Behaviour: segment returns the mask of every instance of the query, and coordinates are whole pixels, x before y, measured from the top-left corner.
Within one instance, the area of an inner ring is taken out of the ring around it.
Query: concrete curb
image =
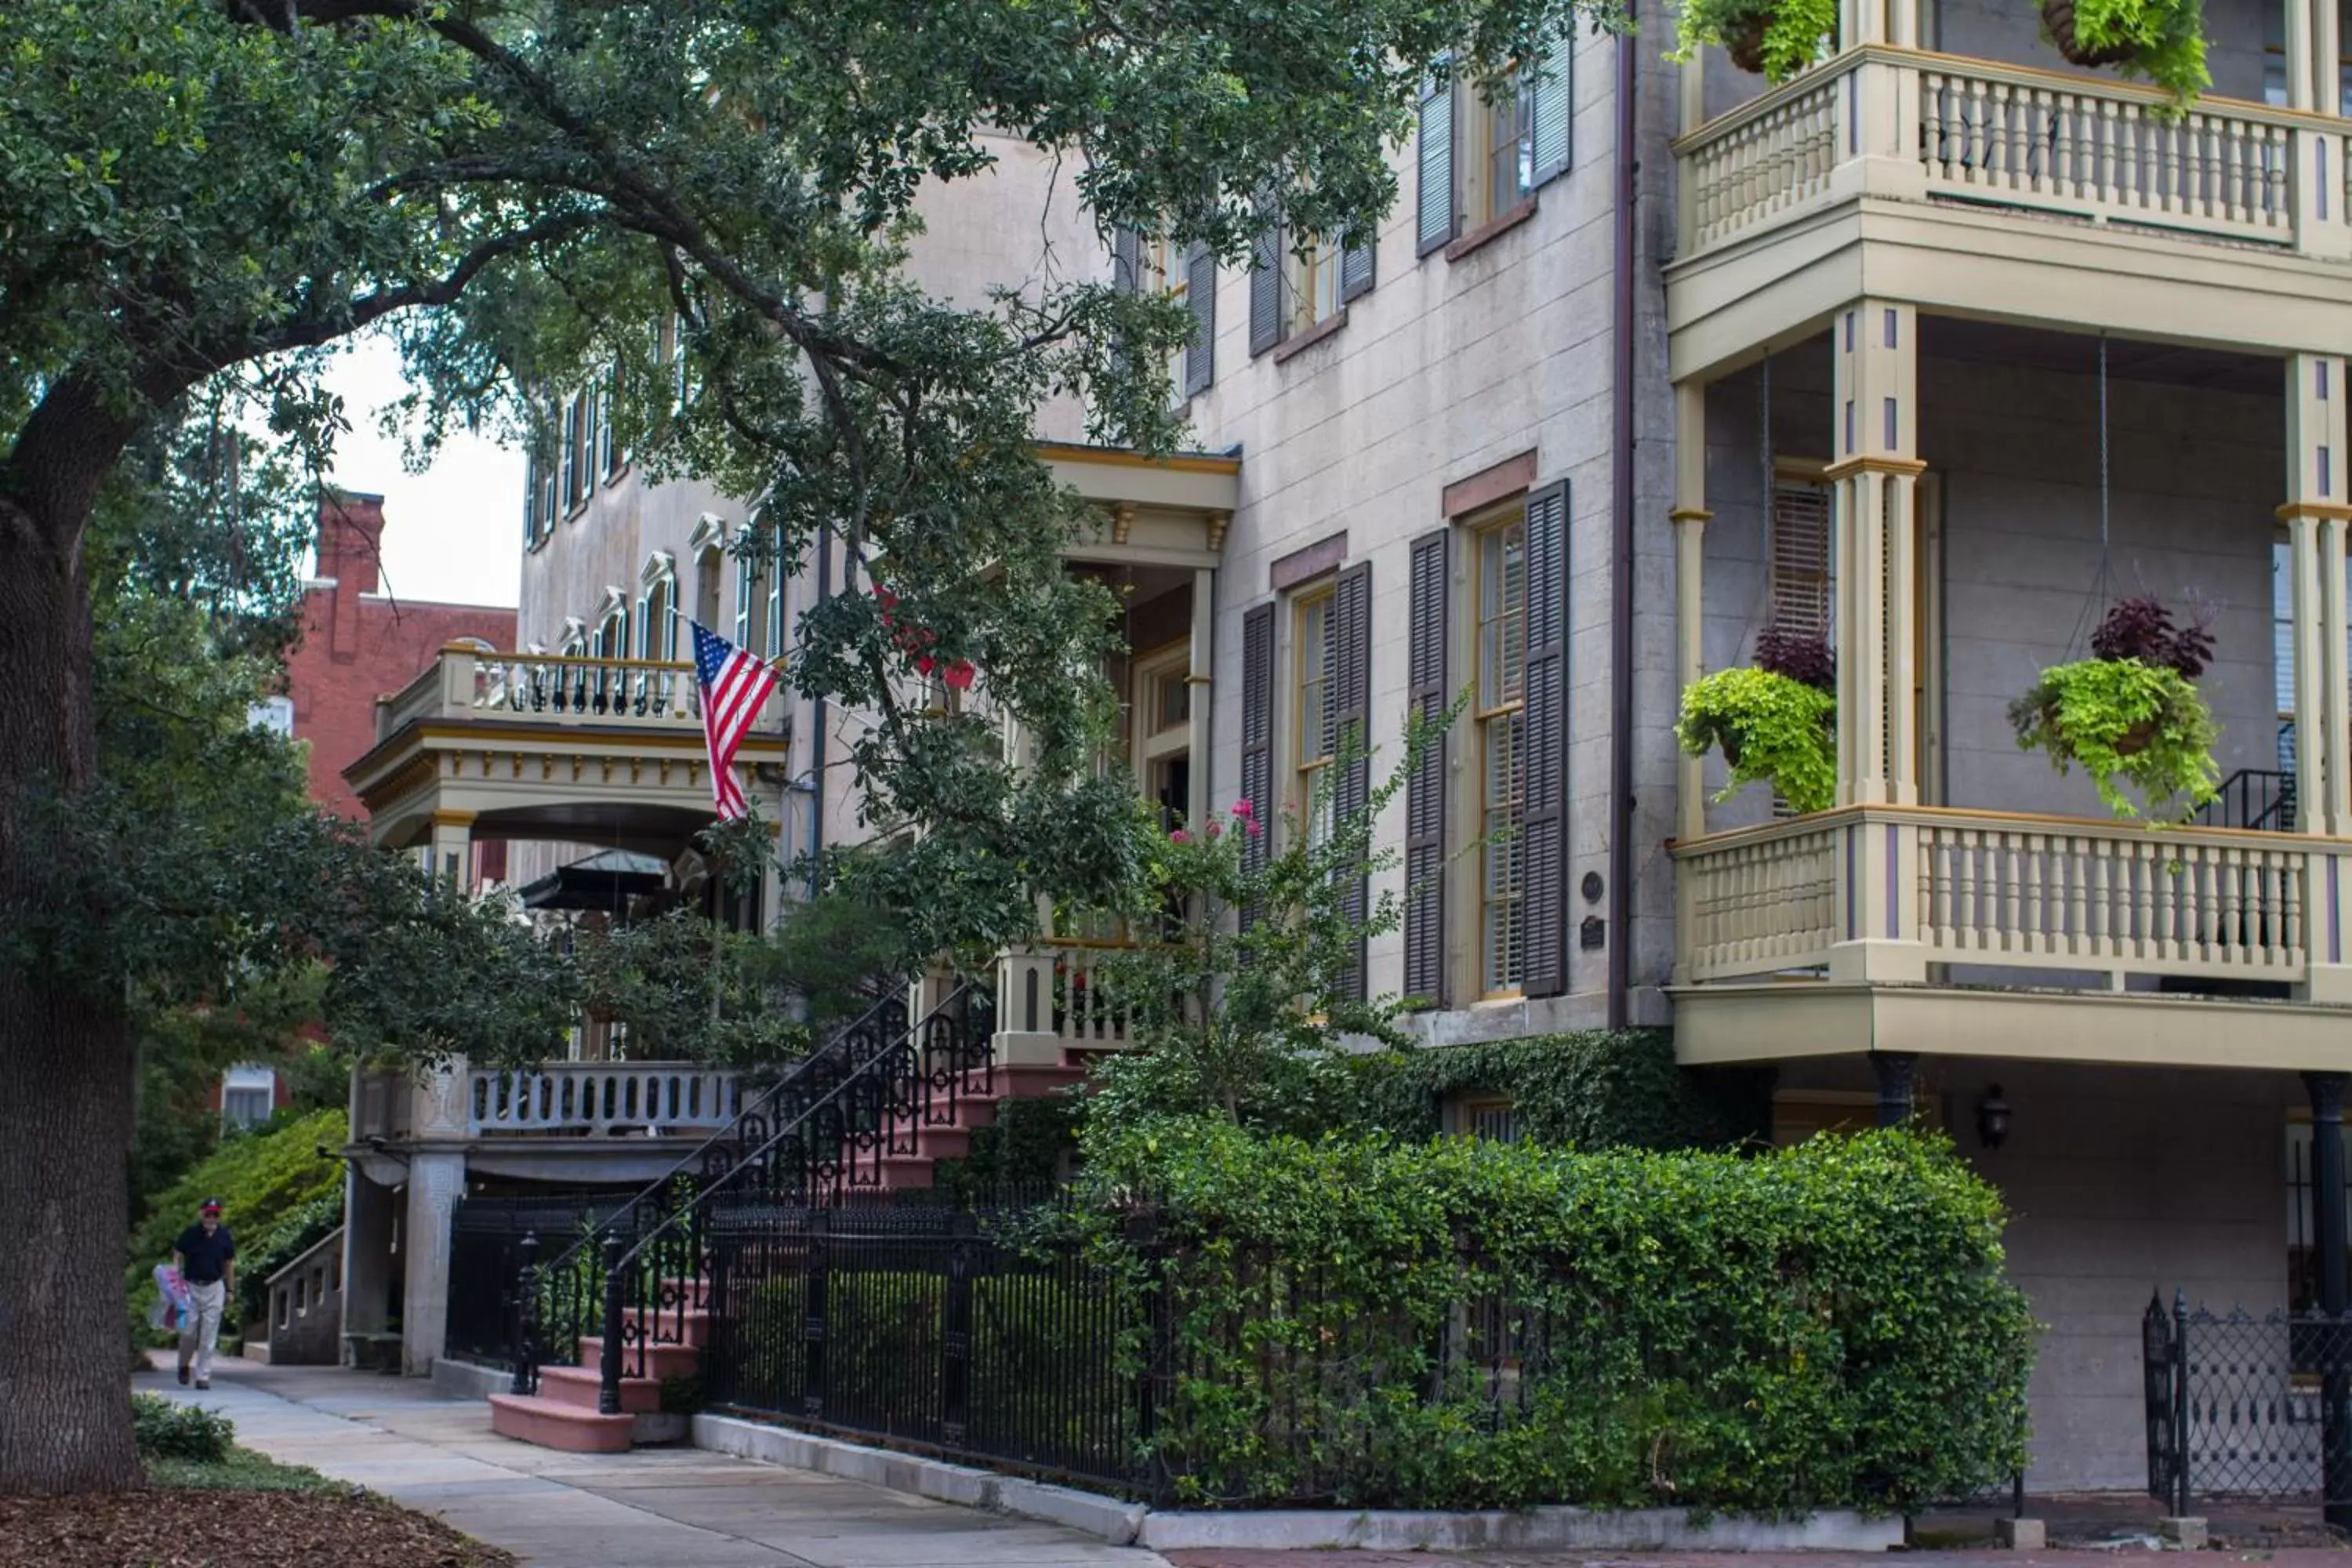
[[[1139,1545],[1152,1550],[1204,1549],[1249,1550],[1367,1549],[1396,1552],[1473,1549],[1751,1552],[1832,1551],[1880,1552],[1903,1544],[1903,1521],[1835,1510],[1784,1521],[1719,1516],[1697,1524],[1684,1509],[1606,1512],[1563,1507],[1472,1512],[1385,1510],[1348,1513],[1332,1510],[1154,1511],[1148,1505],[723,1415],[695,1415],[691,1442],[705,1450],[835,1476],[937,1500],[1045,1521],[1098,1537],[1113,1546]]]
[[[499,1369],[446,1357],[435,1359],[429,1380],[436,1393],[464,1400],[487,1399],[490,1394],[509,1393],[512,1386],[512,1373]]]
[[[1093,1534],[1116,1546],[1132,1544],[1148,1511],[1147,1507],[1071,1489],[1021,1479],[939,1460],[866,1447],[733,1417],[698,1414],[693,1420],[692,1441],[698,1448],[832,1475],[945,1502],[1041,1520]]]
[[[1347,1513],[1332,1510],[1152,1511],[1143,1521],[1138,1542],[1152,1550],[1206,1549],[1301,1550],[1355,1549],[1402,1552],[1434,1550],[1648,1551],[1733,1552],[1814,1551],[1883,1552],[1903,1544],[1900,1518],[1870,1519],[1849,1511],[1818,1512],[1800,1520],[1777,1521],[1719,1515],[1697,1524],[1685,1510],[1598,1511],[1565,1507],[1538,1507],[1525,1510],[1465,1512],[1384,1510]]]

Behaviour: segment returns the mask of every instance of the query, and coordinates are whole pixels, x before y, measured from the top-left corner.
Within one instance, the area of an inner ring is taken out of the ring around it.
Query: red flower
[[[968,689],[973,683],[976,673],[975,666],[969,660],[958,659],[947,666],[944,674],[945,683],[950,689],[959,690]],[[927,665],[932,662],[927,655],[923,661]]]
[[[1189,843],[1189,834],[1184,830],[1180,828],[1171,831],[1170,835],[1170,842],[1180,845]]]
[[[928,676],[931,673],[936,663],[929,655],[921,657],[916,660],[916,667],[920,674]]]
[[[1235,800],[1231,808],[1232,814],[1238,818],[1250,821],[1254,816],[1254,808],[1247,797]]]

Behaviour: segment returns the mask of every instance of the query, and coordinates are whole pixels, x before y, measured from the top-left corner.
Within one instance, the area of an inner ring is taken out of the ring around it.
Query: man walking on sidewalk
[[[221,1222],[222,1205],[216,1197],[203,1201],[198,1221],[184,1231],[174,1246],[175,1261],[189,1289],[192,1302],[180,1332],[177,1375],[182,1385],[190,1383],[192,1356],[195,1388],[207,1390],[215,1343],[227,1295],[233,1289],[236,1249],[231,1233]]]

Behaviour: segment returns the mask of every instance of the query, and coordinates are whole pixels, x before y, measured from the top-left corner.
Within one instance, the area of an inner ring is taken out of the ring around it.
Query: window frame
[[[1525,867],[1521,858],[1527,814],[1525,748],[1528,585],[1527,535],[1528,493],[1523,492],[1459,521],[1461,573],[1459,581],[1462,667],[1470,671],[1469,763],[1475,770],[1461,795],[1468,842],[1481,846],[1476,858],[1464,857],[1467,898],[1463,906],[1475,919],[1475,942],[1462,944],[1470,996],[1481,1001],[1515,1000],[1525,996]],[[1518,618],[1517,692],[1488,701],[1487,629],[1514,613]],[[1517,531],[1520,542],[1517,608],[1489,616],[1486,604],[1491,547]],[[1496,735],[1508,733],[1517,794],[1496,804],[1492,776]],[[1498,961],[1493,944],[1496,904],[1510,905],[1504,930],[1511,935],[1510,950]],[[1498,898],[1492,876],[1498,847],[1507,858],[1509,890]],[[1513,830],[1499,847],[1495,840],[1498,825]]]

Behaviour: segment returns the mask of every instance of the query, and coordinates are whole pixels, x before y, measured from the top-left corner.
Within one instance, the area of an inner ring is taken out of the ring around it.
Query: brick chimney
[[[321,586],[331,580],[334,585],[325,618],[329,651],[337,660],[348,660],[356,655],[360,626],[360,596],[374,593],[380,585],[380,548],[384,523],[382,495],[331,489],[322,495],[318,523],[318,574]]]

